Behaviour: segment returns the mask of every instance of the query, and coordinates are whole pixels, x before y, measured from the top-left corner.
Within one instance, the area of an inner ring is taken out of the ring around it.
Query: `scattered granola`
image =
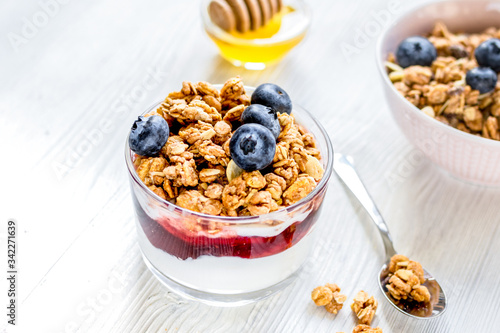
[[[326,287],[332,290],[333,294],[332,301],[325,305],[325,309],[329,312],[335,314],[336,314],[342,309],[343,305],[347,298],[346,295],[340,294],[340,287],[337,286],[339,285],[333,284],[326,284]]]
[[[237,166],[231,158],[229,143],[234,131],[241,125],[240,118],[241,114],[250,103],[250,96],[246,93],[242,80],[238,77],[228,79],[219,91],[208,82],[183,82],[181,91],[171,92],[159,107],[144,117],[161,116],[168,124],[170,131],[168,138],[158,154],[152,157],[136,155],[134,162],[138,176],[147,187],[160,197],[186,209],[211,215],[230,216],[262,215],[296,203],[312,192],[323,176],[321,157],[313,135],[295,122],[294,116],[286,113],[277,113],[281,130],[276,142],[276,150],[272,163],[265,170],[248,172]]]
[[[319,286],[314,289],[311,294],[311,297],[314,302],[317,306],[324,306],[329,303],[330,303],[333,297],[333,293],[331,289],[324,286]]]
[[[378,303],[373,296],[370,297],[366,292],[360,291],[354,299],[354,303],[350,306],[358,318],[359,324],[353,329],[353,333],[383,333],[379,327],[375,328],[371,328],[370,325],[378,305]],[[312,291],[311,296],[312,299],[317,306],[324,306],[327,311],[331,313],[336,314],[342,309],[343,305],[347,298],[346,295],[340,294],[340,289],[339,285],[327,283],[326,285],[317,287]]]
[[[362,290],[354,297],[353,303],[351,304],[351,308],[355,314],[359,321],[359,324],[370,325],[378,306],[378,302],[374,298],[373,296],[370,297],[367,293]]]
[[[360,324],[353,329],[353,333],[383,333],[382,329],[378,327],[374,328],[372,328],[368,325]]]
[[[496,86],[492,91],[481,94],[466,83],[466,74],[470,70],[478,67],[474,52],[481,43],[492,38],[500,38],[500,29],[491,27],[479,34],[451,33],[443,23],[437,22],[432,31],[427,37],[437,50],[437,57],[430,66],[410,66],[404,69],[398,65],[394,54],[390,54],[386,63],[389,77],[398,91],[409,101],[429,116],[441,122],[465,132],[475,135],[499,141],[500,135],[498,123],[500,119],[500,79],[497,80]]]
[[[340,293],[341,288],[337,286],[339,285],[327,283],[325,286],[320,286],[314,289],[311,294],[311,297],[317,306],[324,306],[327,311],[336,315],[340,309],[341,311],[343,304],[347,298],[346,296]]]

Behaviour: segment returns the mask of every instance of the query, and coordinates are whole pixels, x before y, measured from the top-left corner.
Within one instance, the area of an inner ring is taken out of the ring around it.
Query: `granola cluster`
[[[378,303],[373,296],[370,297],[366,292],[360,291],[354,298],[351,308],[358,319],[358,325],[353,329],[353,333],[382,333],[382,329],[378,328],[371,328],[370,325],[378,306]],[[311,298],[317,306],[324,306],[326,310],[331,313],[336,314],[342,309],[343,305],[347,298],[347,296],[340,293],[340,287],[336,284],[327,283],[325,286],[316,287],[311,294]]]
[[[480,95],[479,90],[474,90],[466,84],[465,77],[468,70],[478,67],[473,51],[483,42],[491,38],[500,38],[500,29],[492,27],[479,34],[451,33],[443,23],[438,22],[431,33],[427,38],[435,46],[438,56],[431,66],[410,66],[404,69],[397,64],[394,54],[390,54],[386,63],[389,76],[395,87],[406,99],[419,108],[426,114],[441,122],[468,133],[490,139],[500,140],[499,124],[500,118],[500,79],[494,91]]]
[[[320,286],[314,289],[311,294],[311,297],[317,306],[324,306],[327,311],[336,315],[340,309],[342,309],[344,303],[347,298],[346,295],[340,294],[340,288],[338,285],[329,283],[324,286]]]
[[[374,328],[373,328],[368,325],[363,324],[359,324],[353,329],[353,333],[383,333],[382,329],[378,327]]]
[[[388,267],[389,275],[388,283],[386,287],[390,295],[397,301],[420,302],[430,303],[430,294],[428,289],[423,285],[425,282],[424,272],[421,264],[415,261],[409,260],[406,256],[397,254],[392,257]]]
[[[278,115],[281,131],[277,141],[276,151],[273,162],[265,171],[246,172],[238,168],[230,158],[229,143],[234,130],[240,125],[240,115],[250,103],[250,97],[246,92],[242,81],[238,76],[228,80],[219,91],[208,82],[183,82],[181,91],[170,93],[164,101],[157,109],[145,116],[159,115],[168,122],[170,129],[170,136],[157,157],[136,156],[134,163],[138,175],[145,185],[158,196],[179,206],[193,211],[211,215],[232,216],[262,215],[295,203],[307,196],[317,185],[323,175],[320,152],[316,147],[316,143],[312,134],[295,122],[294,116],[284,113]]]
[[[378,302],[374,298],[373,296],[370,296],[365,292],[361,289],[355,297],[351,306],[352,311],[354,312],[359,321],[359,324],[370,325],[378,306]]]

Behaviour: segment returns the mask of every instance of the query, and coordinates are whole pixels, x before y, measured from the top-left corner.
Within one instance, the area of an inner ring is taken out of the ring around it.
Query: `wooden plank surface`
[[[312,304],[310,290],[329,281],[338,283],[351,299],[362,288],[381,301],[373,324],[388,332],[489,332],[500,326],[500,293],[498,273],[500,269],[500,190],[463,184],[437,169],[406,141],[390,116],[375,66],[374,48],[377,36],[370,37],[348,58],[341,51],[342,42],[355,45],[359,32],[375,20],[376,13],[388,10],[389,1],[309,1],[314,18],[306,40],[279,64],[257,73],[237,68],[223,60],[202,29],[198,1],[124,0],[54,2],[29,0],[0,2],[0,147],[4,155],[0,168],[1,194],[0,215],[2,222],[13,217],[18,223],[19,263],[18,332],[350,332],[356,323],[348,305],[335,317]],[[248,86],[273,81],[286,89],[295,102],[309,109],[327,128],[336,150],[354,156],[359,171],[389,225],[398,250],[418,260],[437,276],[448,294],[449,311],[437,320],[419,321],[406,318],[385,302],[375,280],[383,259],[382,243],[366,214],[334,176],[331,180],[312,256],[297,281],[278,294],[260,302],[237,308],[216,308],[180,299],[158,283],[143,263],[135,237],[134,217],[123,156],[124,138],[134,118],[149,105],[179,87],[183,80],[218,82],[240,74]],[[396,1],[400,12],[417,2]],[[1,293],[5,298],[6,282],[2,278]],[[36,21],[40,26],[30,30],[28,25]],[[43,21],[43,8],[51,14]],[[5,245],[5,227],[0,237]],[[13,34],[22,38],[12,43]]]

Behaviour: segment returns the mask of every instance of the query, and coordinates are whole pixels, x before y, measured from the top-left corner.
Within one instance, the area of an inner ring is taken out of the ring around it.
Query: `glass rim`
[[[320,191],[327,185],[333,170],[333,146],[328,134],[324,128],[309,111],[295,103],[292,110],[300,109],[299,114],[303,113],[313,121],[319,129],[326,143],[326,151],[328,155],[328,159],[326,165],[323,176],[313,191],[309,193],[306,197],[291,205],[266,214],[254,216],[222,216],[206,214],[183,208],[171,202],[160,197],[151,191],[142,181],[139,177],[135,169],[132,159],[132,154],[134,154],[130,148],[129,143],[130,129],[127,133],[125,146],[125,158],[128,171],[132,178],[148,196],[165,205],[173,208],[185,214],[193,215],[201,218],[210,219],[216,219],[223,223],[225,221],[234,224],[257,223],[261,221],[265,221],[274,220],[273,216],[277,216],[285,212],[294,210],[303,206],[313,200]],[[163,102],[163,98],[150,106],[139,116],[146,114]],[[254,87],[244,86],[246,90],[251,90],[255,89]],[[221,85],[213,85],[216,87]]]
[[[224,41],[242,45],[256,45],[263,46],[271,44],[282,43],[290,40],[301,35],[302,34],[307,31],[311,23],[312,14],[309,5],[303,0],[292,0],[299,4],[300,8],[304,15],[305,19],[305,23],[299,29],[295,29],[292,33],[286,33],[281,36],[277,37],[264,38],[248,39],[240,38],[229,33],[222,29],[212,22],[208,13],[208,5],[211,0],[202,0],[201,13],[203,23],[203,27],[207,30],[207,33],[212,34]]]

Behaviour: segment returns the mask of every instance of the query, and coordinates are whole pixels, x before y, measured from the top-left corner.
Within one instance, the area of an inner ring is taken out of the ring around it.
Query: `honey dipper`
[[[211,20],[222,29],[229,32],[236,30],[241,33],[244,33],[250,30],[256,30],[269,22],[274,16],[280,12],[283,5],[281,0],[212,0],[209,4],[208,9]]]

